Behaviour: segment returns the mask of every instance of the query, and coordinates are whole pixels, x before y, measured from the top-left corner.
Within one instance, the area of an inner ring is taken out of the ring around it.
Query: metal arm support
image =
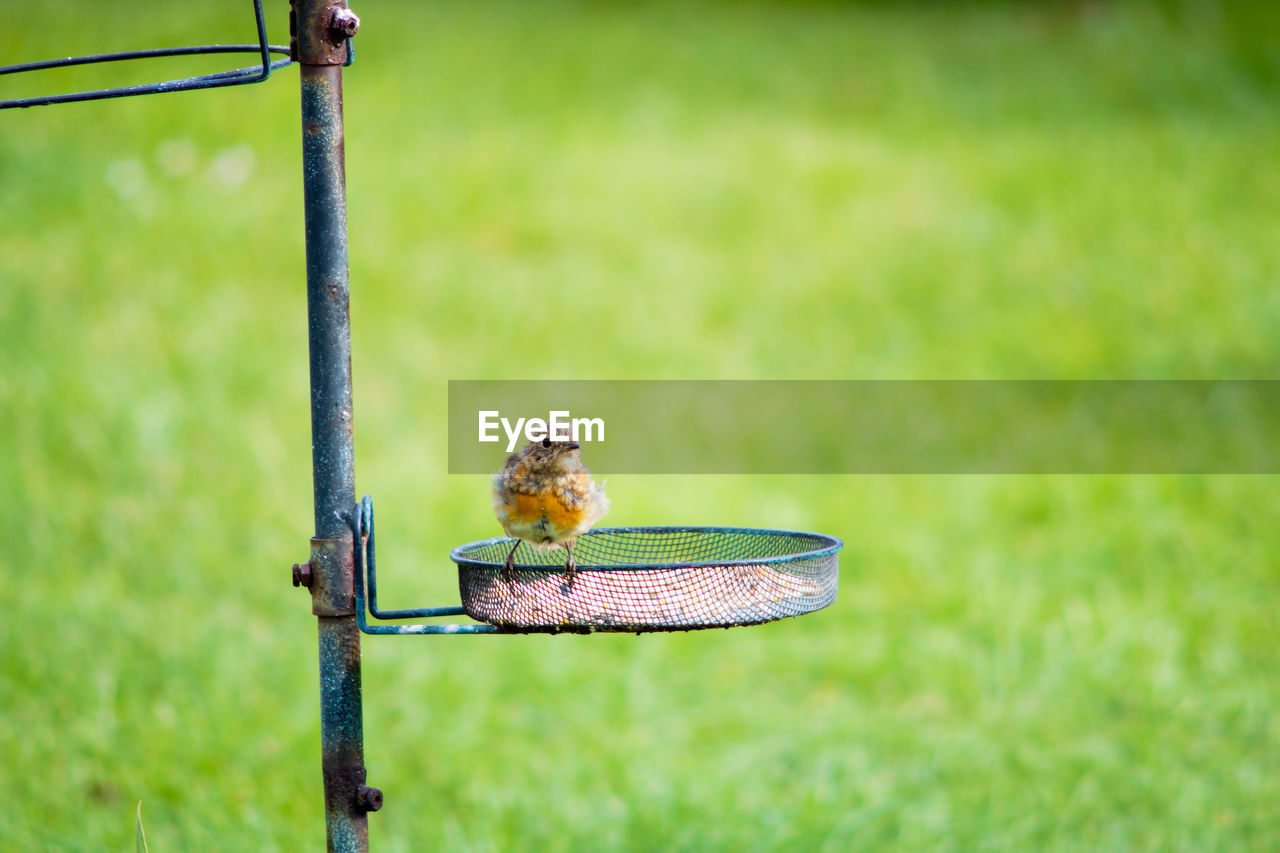
[[[366,617],[366,612],[376,618],[389,620],[419,618],[432,618],[464,615],[465,611],[460,605],[401,610],[380,610],[377,604],[376,557],[372,498],[366,495],[353,513],[352,524],[355,546],[354,564],[355,584],[355,605],[358,624],[361,631],[373,635],[400,634],[446,635],[465,634],[491,634],[502,633],[497,627],[487,624],[421,624],[399,625],[369,624]],[[368,595],[366,608],[365,583],[367,578]]]

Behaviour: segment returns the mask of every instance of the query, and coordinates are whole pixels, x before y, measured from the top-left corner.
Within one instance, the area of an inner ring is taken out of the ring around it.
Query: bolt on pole
[[[342,63],[347,59],[347,41],[358,29],[359,21],[342,0],[292,0],[291,27],[293,54],[300,67],[307,292],[310,364],[315,529],[308,572],[295,575],[298,582],[306,576],[318,625],[321,733],[327,844],[330,853],[365,853],[368,849],[367,812],[381,806],[381,793],[365,786],[360,636],[355,612],[352,513],[355,505],[348,264],[342,87]]]

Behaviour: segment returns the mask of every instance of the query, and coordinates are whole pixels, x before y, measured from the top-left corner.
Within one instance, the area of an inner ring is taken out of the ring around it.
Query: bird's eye
[[[552,443],[549,437],[544,437],[541,443],[544,448],[551,448]]]

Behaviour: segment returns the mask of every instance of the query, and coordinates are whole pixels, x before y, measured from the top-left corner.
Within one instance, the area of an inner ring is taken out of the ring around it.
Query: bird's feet
[[[567,554],[565,566],[566,590],[571,591],[573,587],[576,576],[576,564],[570,547],[566,544],[566,550]]]
[[[500,573],[501,580],[505,583],[510,584],[513,580],[513,574],[515,566],[514,561],[514,556],[519,546],[519,539],[508,554]]]

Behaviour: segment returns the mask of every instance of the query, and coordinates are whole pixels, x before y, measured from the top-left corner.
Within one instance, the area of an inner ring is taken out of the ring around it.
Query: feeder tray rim
[[[768,528],[721,526],[642,526],[595,527],[578,538],[596,535],[622,533],[702,533],[757,534],[775,536],[792,536],[812,540],[823,544],[811,550],[781,555],[693,562],[687,561],[672,561],[653,563],[605,564],[577,564],[576,571],[644,571],[727,566],[766,565],[795,562],[801,559],[827,556],[841,550],[844,544],[840,538],[816,532]],[[503,562],[474,559],[466,556],[461,552],[498,544],[510,544],[518,541],[513,537],[494,537],[460,545],[450,551],[450,559],[462,567],[503,569]],[[561,570],[553,565],[515,563],[516,570],[554,572]]]

